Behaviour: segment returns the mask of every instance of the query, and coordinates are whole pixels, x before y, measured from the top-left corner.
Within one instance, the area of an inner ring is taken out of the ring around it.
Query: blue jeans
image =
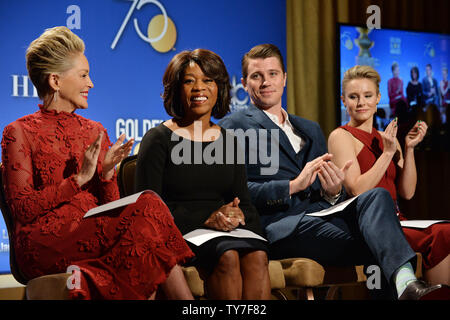
[[[379,265],[389,284],[395,271],[404,264],[415,259],[416,255],[406,240],[396,214],[394,203],[389,193],[384,188],[376,188],[362,194],[342,211],[326,217],[314,217],[305,215],[291,235],[270,245],[270,251],[269,255],[271,259],[280,259],[294,257],[303,257],[312,259],[324,265],[333,266],[369,265],[374,264]]]

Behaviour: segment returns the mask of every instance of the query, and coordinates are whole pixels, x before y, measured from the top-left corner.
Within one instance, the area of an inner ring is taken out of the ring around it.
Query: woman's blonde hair
[[[48,78],[51,73],[62,73],[68,70],[72,67],[72,58],[79,53],[84,53],[85,47],[84,42],[68,28],[63,26],[59,26],[48,29],[30,44],[26,52],[26,63],[29,76],[38,93],[39,98],[44,101],[50,98],[54,93],[48,82]]]
[[[347,70],[344,74],[342,82],[342,95],[345,95],[345,88],[348,82],[355,79],[368,79],[372,81],[376,86],[377,92],[378,95],[379,91],[379,84],[381,80],[379,73],[376,70],[369,66],[365,66],[357,65]]]

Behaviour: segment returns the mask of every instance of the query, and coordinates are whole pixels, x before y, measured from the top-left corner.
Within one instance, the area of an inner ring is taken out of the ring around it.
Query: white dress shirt
[[[278,116],[275,115],[264,110],[263,111],[276,125],[280,127],[280,129],[284,131],[288,138],[296,154],[297,153],[298,153],[304,145],[305,143],[301,137],[295,131],[295,130],[288,117],[288,113],[282,108],[281,110],[283,115],[284,115],[284,122],[280,123],[279,122]]]
[[[296,154],[301,150],[305,143],[305,142],[295,130],[292,124],[289,120],[288,114],[282,107],[281,111],[284,117],[284,122],[280,123],[277,116],[264,110],[263,111],[280,129],[284,131],[288,138]],[[332,205],[336,203],[339,198],[341,194],[341,190],[336,196],[330,196],[324,192],[324,191],[321,187],[321,194],[324,199]]]

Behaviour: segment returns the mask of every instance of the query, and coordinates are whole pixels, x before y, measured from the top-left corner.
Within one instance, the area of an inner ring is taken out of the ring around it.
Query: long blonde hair
[[[29,76],[38,93],[39,98],[45,101],[53,97],[54,91],[50,86],[48,82],[48,78],[51,73],[62,73],[68,70],[72,67],[72,60],[75,55],[80,53],[84,53],[85,47],[84,42],[68,28],[63,26],[59,26],[48,29],[30,44],[26,52],[26,63]]]

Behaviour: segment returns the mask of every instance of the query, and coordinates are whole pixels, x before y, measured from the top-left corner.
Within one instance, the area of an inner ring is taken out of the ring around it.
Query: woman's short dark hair
[[[214,80],[218,88],[218,94],[217,101],[212,111],[212,116],[218,119],[223,118],[229,111],[231,99],[231,86],[228,73],[224,63],[219,55],[209,50],[203,49],[196,49],[192,51],[183,51],[174,56],[166,68],[163,79],[164,92],[162,96],[165,109],[168,114],[176,119],[180,119],[184,117],[185,113],[183,104],[180,100],[182,83],[185,70],[190,63],[196,63],[201,69],[206,76]]]
[[[410,75],[412,80],[420,80],[419,79],[419,70],[417,66],[413,66],[410,71]],[[413,71],[415,72],[417,77],[416,78],[416,79],[413,78]]]

